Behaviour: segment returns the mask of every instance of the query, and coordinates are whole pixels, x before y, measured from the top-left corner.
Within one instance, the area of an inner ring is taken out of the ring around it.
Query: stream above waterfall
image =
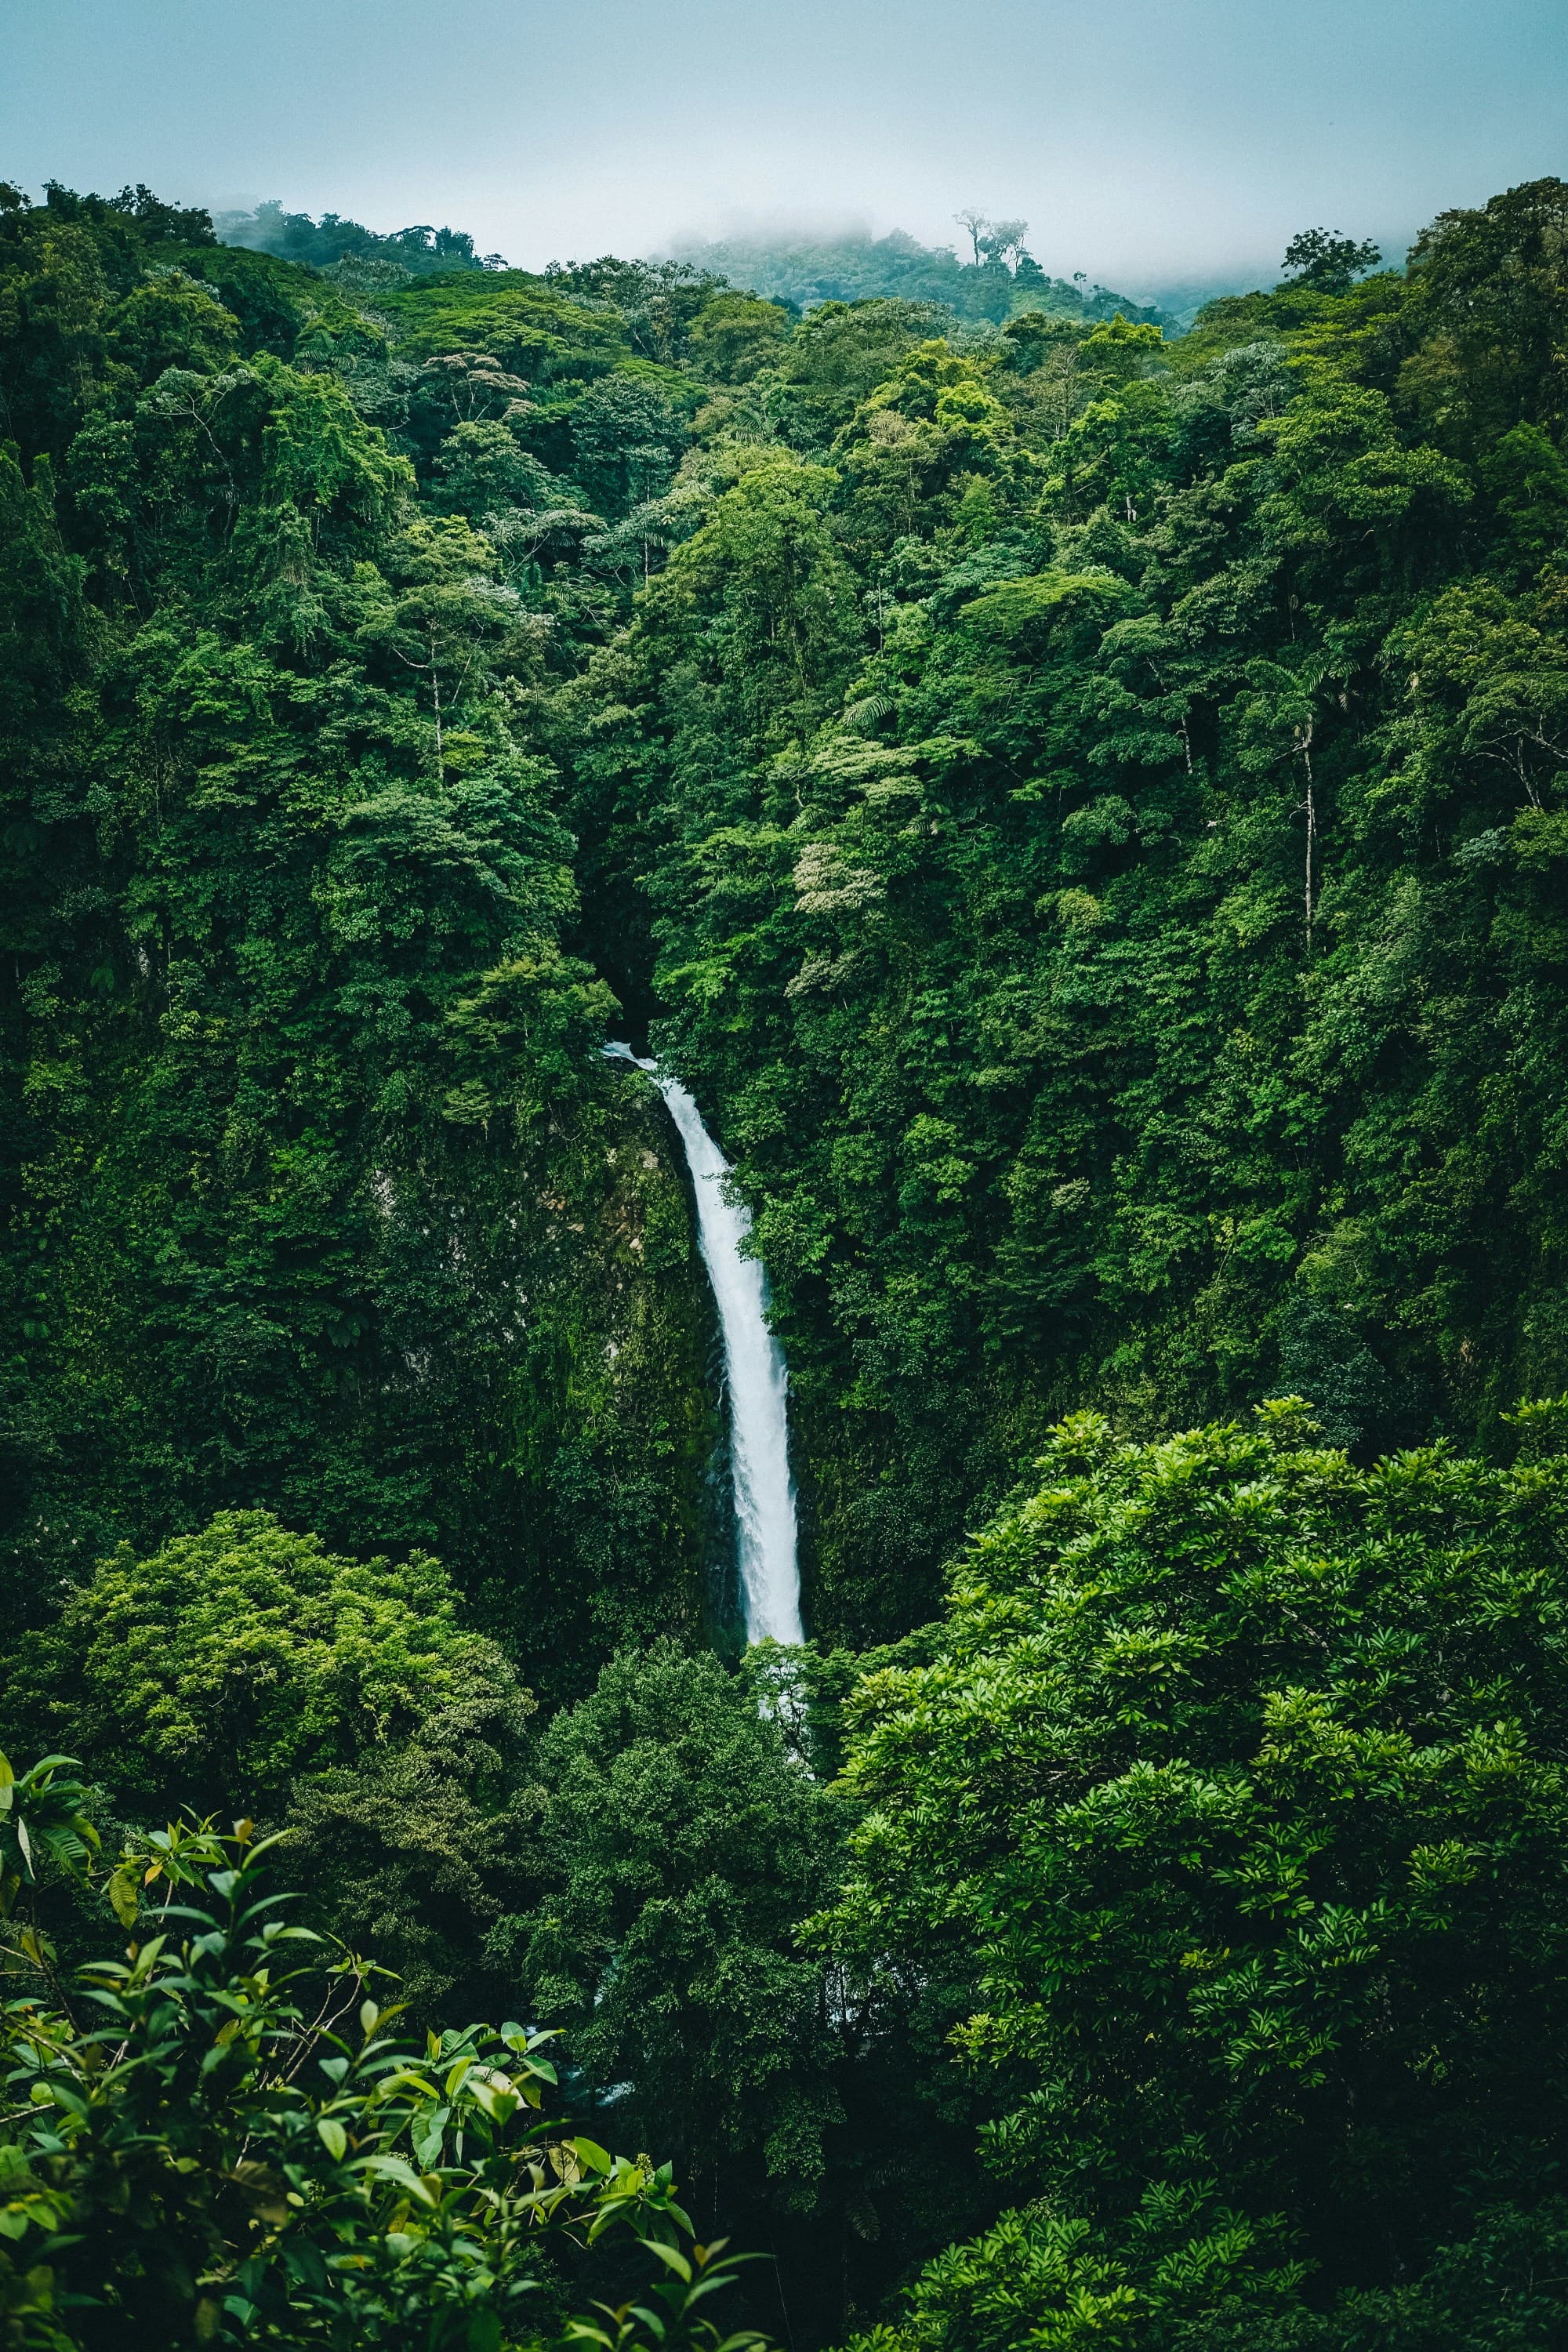
[[[605,1047],[607,1056],[630,1061],[655,1078],[682,1141],[696,1198],[700,1249],[712,1288],[720,1319],[730,1412],[731,1473],[741,1588],[747,1640],[798,1643],[805,1640],[800,1606],[795,1494],[788,1459],[787,1372],[783,1350],[767,1322],[767,1277],[760,1260],[742,1252],[752,1221],[747,1206],[730,1196],[728,1162],[707,1130],[692,1095],[676,1080],[660,1075],[656,1062],[637,1056],[628,1044],[616,1041]]]

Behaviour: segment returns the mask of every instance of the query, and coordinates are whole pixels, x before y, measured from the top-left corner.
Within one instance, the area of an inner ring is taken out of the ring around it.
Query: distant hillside
[[[786,303],[801,315],[826,303],[889,297],[941,304],[966,322],[1000,321],[1030,309],[1092,324],[1116,316],[1168,326],[1178,323],[1174,310],[1148,305],[1079,276],[1070,280],[1048,276],[1024,246],[1026,222],[989,220],[975,213],[968,216],[974,258],[965,261],[952,247],[928,247],[900,229],[879,239],[854,234],[819,241],[746,238],[683,246],[673,257],[710,278]],[[287,211],[277,198],[248,211],[216,215],[213,228],[224,245],[266,253],[331,275],[348,290],[370,291],[438,274],[504,270],[501,255],[479,255],[471,234],[426,224],[381,234],[344,215]]]
[[[336,268],[349,282],[400,283],[409,277],[461,270],[495,269],[506,267],[501,255],[478,256],[472,235],[446,226],[414,225],[385,235],[374,232],[355,221],[329,211],[316,220],[307,213],[286,212],[279,199],[260,203],[253,212],[233,211],[215,215],[213,226],[220,243],[270,254],[317,269]]]
[[[683,243],[676,257],[805,311],[830,300],[848,301],[889,296],[943,303],[963,320],[1001,321],[1021,310],[1035,309],[1090,322],[1122,316],[1163,324],[1164,313],[1079,277],[1071,280],[1049,277],[1021,244],[1026,223],[991,224],[976,216],[975,259],[966,262],[951,247],[928,247],[900,229],[879,239],[852,235],[820,241],[748,239]]]

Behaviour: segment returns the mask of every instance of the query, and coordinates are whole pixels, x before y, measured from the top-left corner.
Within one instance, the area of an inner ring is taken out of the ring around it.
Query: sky
[[[609,251],[647,254],[752,226],[902,227],[927,242],[962,241],[952,215],[965,205],[1030,221],[1029,247],[1048,271],[1087,273],[1130,293],[1271,278],[1291,233],[1313,225],[1374,238],[1395,258],[1425,219],[1531,177],[1568,173],[1568,5],[1558,0],[0,0],[0,173],[36,194],[47,177],[105,193],[143,180],[168,200],[227,208],[278,195],[289,209],[346,213],[382,231],[421,221],[463,228],[522,268]]]

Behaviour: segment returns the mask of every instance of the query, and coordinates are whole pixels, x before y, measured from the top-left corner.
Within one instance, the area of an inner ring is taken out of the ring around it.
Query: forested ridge
[[[848,302],[887,297],[938,302],[962,321],[1000,323],[1020,310],[1037,310],[1087,322],[1110,320],[1120,312],[1130,320],[1170,324],[1157,305],[1144,306],[1078,273],[1069,280],[1047,274],[1025,244],[1029,224],[1021,219],[993,220],[972,207],[954,217],[968,237],[970,260],[950,247],[931,247],[897,228],[880,238],[853,229],[818,236],[742,235],[682,246],[676,257],[804,312],[830,300]]]
[[[1563,1737],[1568,1311],[1561,1222],[1568,831],[1568,185],[1547,179],[1436,220],[1399,268],[1337,232],[1304,231],[1274,289],[1210,302],[1187,333],[1038,271],[1018,223],[979,223],[958,296],[774,300],[693,261],[504,266],[448,228],[395,236],[263,206],[235,244],[153,193],[0,194],[0,1584],[6,2091],[0,2200],[0,2328],[15,2346],[758,2344],[883,2352],[1516,2352],[1568,2339]],[[789,1361],[808,1646],[743,1651],[736,1603],[721,1357],[687,1179],[659,1097],[607,1037],[679,1073],[736,1168]]]

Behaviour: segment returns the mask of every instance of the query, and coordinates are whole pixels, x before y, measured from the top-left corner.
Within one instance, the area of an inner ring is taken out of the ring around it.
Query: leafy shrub
[[[617,2347],[718,2345],[697,2306],[731,2273],[719,2249],[693,2246],[668,2168],[612,2157],[545,2114],[556,2077],[540,2035],[514,2023],[429,2034],[422,2050],[388,2031],[402,2006],[371,1989],[385,1973],[289,1923],[288,1896],[263,1892],[266,1846],[243,1822],[226,1838],[207,1827],[170,1829],[125,1854],[109,1884],[116,1912],[133,1935],[124,1958],[89,1964],[68,1989],[43,1988],[9,2001],[4,2015],[5,2133],[0,2158],[0,2308],[7,2343],[39,2352],[107,2352],[110,2346],[260,2345],[487,2352],[563,2340]],[[575,2321],[565,2316],[574,2294],[641,2275],[638,2294]],[[613,2235],[654,2260],[618,2261],[592,2253]],[[750,2332],[728,2338],[731,2352],[761,2344]]]

